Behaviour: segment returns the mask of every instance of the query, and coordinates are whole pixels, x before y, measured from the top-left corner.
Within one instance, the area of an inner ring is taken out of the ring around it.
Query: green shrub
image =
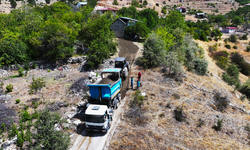
[[[217,124],[212,127],[217,131],[221,131],[221,130],[223,126],[223,119],[218,119],[217,122]]]
[[[227,107],[228,107],[230,102],[227,96],[221,96],[221,93],[217,91],[214,91],[214,99],[217,111],[219,111],[224,112]]]
[[[58,114],[54,113],[50,113],[48,109],[41,111],[39,116],[36,122],[35,123],[34,128],[37,130],[32,135],[34,141],[33,148],[34,149],[41,149],[41,144],[43,147],[42,149],[51,150],[55,149],[62,150],[67,150],[69,146],[70,142],[70,140],[69,136],[65,133],[64,132],[55,130],[55,124],[62,125],[63,121],[64,122]]]
[[[230,35],[230,39],[229,37],[230,42],[235,43],[237,42],[237,36],[234,34]]]
[[[39,114],[36,109],[35,111],[32,115],[33,120],[34,119],[37,119],[39,116]]]
[[[242,94],[240,98],[243,102],[246,98],[246,95],[244,94],[243,95]]]
[[[246,95],[248,99],[249,97],[250,99],[250,79],[248,79],[242,86],[240,89],[240,91],[241,93]]]
[[[246,51],[249,52],[250,50],[250,46],[249,44],[246,48]]]
[[[177,110],[174,110],[175,118],[176,120],[181,122],[186,120],[186,118],[183,114],[183,106],[179,106],[175,109]]]
[[[165,60],[165,44],[163,40],[158,36],[154,33],[152,34],[151,34],[149,38],[145,41],[144,45],[143,54],[143,59],[145,64],[148,68],[152,68],[157,67],[163,64]]]
[[[157,4],[156,2],[156,6],[159,6],[158,2]]]
[[[217,63],[216,61],[217,66],[221,68],[222,69],[226,69],[229,62],[229,58],[228,57],[224,57],[222,56],[217,58]]]
[[[31,94],[38,93],[36,92],[42,89],[42,88],[46,86],[44,79],[44,77],[38,78],[35,79],[33,76],[32,81],[32,82],[29,86],[30,90],[28,91],[30,95]]]
[[[248,34],[248,33],[245,34],[239,39],[244,40],[248,40],[248,36],[247,38]]]
[[[250,132],[250,124],[248,122],[247,125],[243,128],[247,131]]]
[[[13,123],[11,126],[10,131],[9,129],[8,135],[9,139],[13,138],[14,137],[18,134],[18,131],[16,125]]]
[[[17,99],[16,102],[16,104],[20,103],[20,99]]]
[[[228,42],[228,38],[224,39],[225,44],[229,43]]]
[[[9,83],[6,87],[6,93],[12,92],[13,90],[13,85]]]
[[[34,69],[38,66],[37,65],[35,62],[33,62],[31,67]]]
[[[235,49],[237,49],[237,46],[235,45],[232,47]]]
[[[180,95],[176,93],[172,94],[172,96],[176,99],[180,99]]]
[[[18,69],[19,67],[18,71],[18,75],[19,77],[23,77],[25,75],[24,70],[23,68],[18,65]]]
[[[227,44],[225,46],[227,49],[231,49],[231,46],[228,44]]]
[[[16,142],[17,146],[21,148],[22,149],[24,141],[24,135],[22,133],[18,133],[17,136],[17,141]]]
[[[202,59],[198,58],[194,60],[194,62],[195,68],[194,68],[197,74],[201,75],[205,75],[207,71],[208,66],[208,62],[204,59]]]
[[[141,92],[142,91],[138,90],[133,94],[133,98],[134,97],[132,101],[130,101],[130,107],[141,107],[141,106],[143,103],[144,98],[145,97],[141,96]]]
[[[24,122],[25,122],[32,119],[32,118],[26,109],[22,114],[21,112],[21,121]]]
[[[240,69],[241,73],[242,73],[247,76],[249,76],[250,74],[250,64],[244,60],[244,59],[238,52],[235,52],[231,53],[231,54],[230,58],[233,64],[234,62]]]
[[[209,52],[213,53],[213,52],[217,51],[217,47],[218,47],[217,43],[211,46],[209,46]]]

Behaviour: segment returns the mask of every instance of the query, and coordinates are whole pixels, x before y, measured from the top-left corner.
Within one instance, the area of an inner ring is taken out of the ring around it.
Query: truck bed
[[[97,84],[110,84],[112,85],[118,80],[114,81],[108,78],[104,78]]]

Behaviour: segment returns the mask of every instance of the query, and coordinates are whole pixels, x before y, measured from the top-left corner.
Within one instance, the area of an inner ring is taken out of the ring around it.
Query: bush
[[[243,102],[246,98],[246,95],[244,94],[243,95],[242,94],[240,98]]]
[[[212,127],[217,131],[221,131],[223,124],[223,119],[218,119],[217,122],[217,124]]]
[[[172,94],[172,96],[176,99],[180,99],[180,95],[176,93]]]
[[[158,36],[154,33],[152,34],[151,34],[149,38],[148,38],[144,44],[143,55],[143,59],[146,60],[145,63],[148,68],[152,68],[157,67],[163,64],[164,64],[165,58],[165,44],[163,40]]]
[[[186,120],[186,118],[183,114],[183,106],[179,106],[175,109],[177,110],[174,110],[175,118],[176,120],[181,122]]]
[[[42,89],[42,88],[46,86],[44,79],[44,77],[38,78],[36,80],[33,76],[32,81],[32,82],[29,86],[30,90],[28,91],[30,95],[31,94],[38,93],[36,92]]]
[[[143,103],[144,98],[145,97],[141,96],[141,92],[142,91],[138,90],[133,94],[133,98],[134,97],[132,101],[130,101],[130,107],[141,107],[141,106]]]
[[[19,67],[18,71],[18,75],[19,77],[23,77],[25,75],[24,70],[22,67]]]
[[[217,51],[217,47],[218,47],[217,43],[211,46],[209,46],[209,52],[213,53],[213,52]]]
[[[13,85],[9,83],[6,87],[6,93],[12,92],[13,90]]]
[[[240,89],[240,91],[241,93],[246,95],[248,99],[249,97],[250,99],[250,79],[248,79],[242,86]]]
[[[248,33],[245,34],[239,39],[244,40],[248,40],[248,36],[247,38],[248,34]]]
[[[228,42],[228,38],[224,39],[225,44],[229,43]]]
[[[226,69],[229,62],[229,58],[227,57],[226,57],[220,56],[222,57],[217,57],[217,63],[216,61],[217,66],[221,68],[222,69]]]
[[[229,37],[230,42],[235,43],[237,42],[237,36],[234,34],[230,35],[230,39]]]
[[[197,74],[201,75],[205,75],[207,71],[208,66],[208,62],[204,59],[197,58],[194,62],[195,66],[195,68],[194,68]]]
[[[20,99],[17,99],[16,102],[16,104],[20,103]]]
[[[70,142],[70,140],[69,136],[65,133],[64,132],[55,130],[55,124],[62,125],[63,121],[59,115],[55,113],[50,113],[48,109],[41,111],[40,115],[35,124],[35,126],[36,132],[33,133],[34,141],[34,149],[41,149],[41,145],[43,145],[43,149],[54,149],[67,150],[69,146]]]
[[[224,112],[224,111],[229,105],[230,101],[229,101],[227,96],[223,97],[220,95],[222,94],[216,91],[214,93],[215,104],[218,111]]]
[[[50,72],[52,70],[48,69],[47,68],[47,72]]]
[[[159,6],[158,2],[157,4],[156,2],[156,6]]]
[[[238,52],[235,52],[231,53],[231,54],[230,58],[233,64],[234,62],[240,69],[240,70],[244,75],[249,76],[250,74],[250,64],[244,60],[244,59]]]
[[[227,49],[231,49],[231,46],[228,44],[227,44],[225,46]]]
[[[250,50],[250,46],[249,44],[246,48],[246,51],[249,52]]]
[[[25,110],[23,111],[25,112],[21,113],[21,121],[24,122],[25,122],[32,119],[32,118],[28,112],[29,111]]]
[[[8,133],[8,135],[9,139],[10,139],[14,137],[18,134],[18,131],[16,126],[13,122],[11,126],[11,127]]]
[[[232,47],[235,49],[237,49],[237,46],[235,45]]]

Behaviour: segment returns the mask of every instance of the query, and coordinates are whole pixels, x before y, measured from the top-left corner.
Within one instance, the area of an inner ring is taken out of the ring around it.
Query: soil
[[[139,47],[132,43],[134,42],[130,41],[119,38],[118,40],[119,44],[119,50],[120,50],[118,55],[120,56],[118,57],[125,57],[128,62],[129,62],[131,66],[132,65],[135,59],[137,52],[139,48]],[[131,68],[130,68],[128,76],[122,83],[121,97],[122,99],[124,98],[129,87],[129,80],[131,72]]]
[[[113,84],[114,83],[117,81],[114,81],[108,78],[104,78],[97,84],[109,84],[109,82],[112,86]]]

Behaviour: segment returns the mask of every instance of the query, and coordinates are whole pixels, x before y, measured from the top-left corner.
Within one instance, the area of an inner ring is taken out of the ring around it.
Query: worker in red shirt
[[[138,80],[142,79],[141,78],[141,72],[139,70],[138,76]]]

